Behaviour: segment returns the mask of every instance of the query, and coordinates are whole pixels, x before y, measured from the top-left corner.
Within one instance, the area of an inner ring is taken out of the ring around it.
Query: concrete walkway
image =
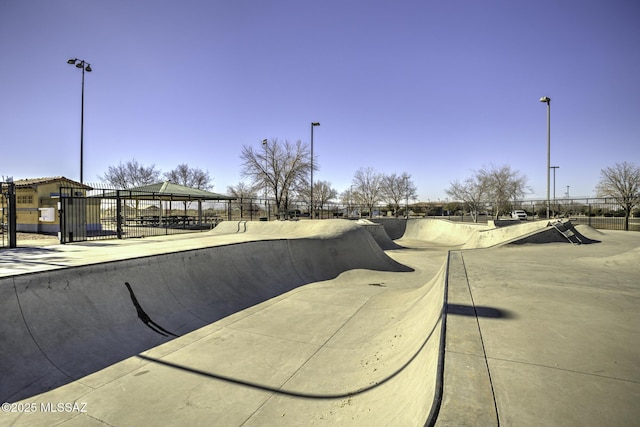
[[[608,231],[591,236],[601,238],[601,243],[579,246],[559,243],[521,246],[511,245],[493,249],[454,252],[450,263],[444,388],[444,397],[437,425],[442,426],[506,426],[635,426],[640,418],[640,262],[640,234],[631,232]]]

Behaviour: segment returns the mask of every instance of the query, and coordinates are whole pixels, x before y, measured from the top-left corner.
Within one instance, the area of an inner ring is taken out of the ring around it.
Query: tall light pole
[[[83,129],[84,107],[84,77],[85,71],[90,72],[92,71],[90,64],[83,60],[75,58],[73,59],[69,59],[66,63],[77,66],[76,68],[82,69],[82,79],[81,112],[81,124],[80,147],[80,183],[83,183]]]
[[[408,175],[405,175],[404,178],[406,203],[405,206],[405,217],[408,221],[409,218],[408,203],[408,196],[409,198],[408,189]]]
[[[311,122],[311,172],[310,177],[311,185],[310,189],[311,189],[310,193],[311,211],[311,219],[314,219],[314,210],[313,187],[313,182],[314,158],[313,141],[314,127],[321,124],[318,122]]]
[[[349,211],[347,217],[347,218],[351,218],[352,206],[350,205],[354,204],[354,200],[353,183],[350,187],[349,194]]]
[[[545,95],[544,97],[540,98],[540,102],[543,102],[547,104],[547,207],[546,211],[547,215],[547,219],[549,219],[550,209],[550,171],[551,167],[550,160],[550,103],[551,99]]]
[[[265,160],[264,183],[264,198],[265,212],[267,215],[267,222],[269,219],[269,213],[267,207],[268,200],[267,199],[268,183],[267,179],[268,175],[267,171],[268,167],[267,149],[268,141],[267,139],[263,139],[262,144],[264,148],[265,156]]]
[[[552,166],[549,168],[553,169],[553,194],[554,208],[553,212],[556,213],[557,206],[556,195],[556,169],[560,168],[558,167],[560,166]]]

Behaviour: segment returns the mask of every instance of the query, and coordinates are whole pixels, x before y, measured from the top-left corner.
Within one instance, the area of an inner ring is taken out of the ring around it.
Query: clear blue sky
[[[570,185],[570,196],[592,196],[602,168],[624,161],[640,164],[640,3],[636,0],[438,1],[308,0],[108,0],[1,0],[0,5],[0,174],[16,179],[60,175],[79,180],[81,71],[66,63],[69,58],[86,59],[94,71],[85,75],[84,182],[93,183],[111,166],[133,159],[166,172],[183,162],[210,172],[216,193],[241,181],[239,153],[242,145],[260,146],[262,138],[310,141],[310,122],[322,123],[314,131],[314,148],[320,167],[313,179],[330,181],[339,192],[348,188],[358,167],[371,167],[382,173],[411,173],[421,201],[443,199],[451,181],[464,179],[483,166],[507,164],[528,177],[533,197],[546,198],[546,105],[538,101],[543,96],[551,97],[551,164],[557,165],[556,194],[560,197]]]

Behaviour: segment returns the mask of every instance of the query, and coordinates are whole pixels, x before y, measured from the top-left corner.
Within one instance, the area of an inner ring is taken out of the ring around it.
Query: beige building
[[[59,205],[61,187],[68,195],[71,187],[74,195],[86,195],[86,191],[92,188],[61,176],[53,177],[15,180],[17,217],[16,224],[16,230],[22,232],[49,233],[56,233],[60,232]],[[6,206],[6,200],[2,200],[2,206]]]

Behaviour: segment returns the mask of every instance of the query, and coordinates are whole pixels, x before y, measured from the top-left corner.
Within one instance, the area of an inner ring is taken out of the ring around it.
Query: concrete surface
[[[383,251],[375,242],[389,243],[383,229],[342,220],[265,223],[224,223],[209,233],[139,240],[94,242],[42,248],[22,248],[0,252],[0,340],[0,400],[7,400],[14,411],[0,414],[0,425],[138,425],[144,423],[171,425],[423,425],[431,413],[436,425],[632,425],[640,416],[636,403],[640,397],[640,298],[638,293],[640,233],[600,232],[580,225],[573,230],[601,244],[571,245],[543,222],[519,224],[501,229],[431,220],[410,220],[394,249]],[[87,404],[67,411],[50,411],[56,402]]]
[[[385,228],[382,224],[375,223],[369,220],[365,219],[360,219],[355,222],[359,225],[365,228],[372,236],[380,248],[384,250],[397,249],[402,247],[391,240]]]
[[[444,292],[442,258],[424,268],[406,266],[385,255],[365,229],[349,221],[307,223],[227,224],[205,237],[188,239],[191,245],[212,247],[139,258],[124,255],[145,252],[152,244],[150,239],[120,246],[83,244],[85,255],[96,264],[63,268],[81,262],[77,245],[49,249],[42,257],[26,250],[30,262],[20,270],[44,271],[4,277],[2,284],[3,339],[11,343],[1,354],[3,400],[36,403],[84,401],[90,409],[87,413],[56,413],[2,414],[3,422],[43,426],[55,422],[91,423],[97,421],[113,425],[131,425],[154,419],[167,424],[210,425],[212,414],[223,425],[263,425],[277,419],[279,424],[296,424],[305,419],[328,423],[345,422],[414,424],[426,418],[433,402]],[[137,311],[126,284],[132,288],[144,315]],[[381,401],[393,402],[392,410],[379,411]],[[179,240],[158,240],[158,246],[176,245]],[[9,258],[19,258],[17,250]]]

